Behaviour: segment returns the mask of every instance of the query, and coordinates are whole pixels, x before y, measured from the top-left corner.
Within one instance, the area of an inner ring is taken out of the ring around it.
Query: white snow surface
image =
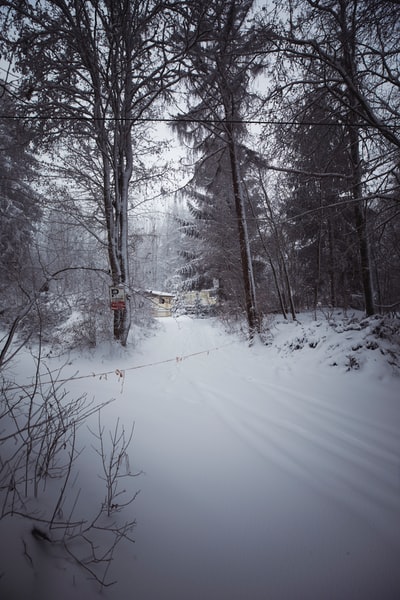
[[[301,315],[298,324],[277,319],[271,324],[271,340],[250,346],[237,334],[228,334],[214,319],[168,318],[158,320],[158,329],[140,343],[116,354],[105,347],[86,353],[72,353],[61,375],[80,377],[64,384],[72,395],[86,393],[98,403],[114,398],[102,411],[102,424],[112,429],[118,417],[128,431],[136,423],[130,451],[130,467],[141,475],[124,481],[128,494],[140,490],[136,500],[119,514],[121,519],[136,519],[133,545],[127,542],[118,547],[109,576],[118,582],[100,592],[104,600],[397,600],[400,596],[400,396],[396,335],[385,337],[383,324],[378,331],[374,319],[362,323],[336,315],[333,320]],[[92,600],[99,597],[98,586],[51,545],[34,540],[30,534],[32,523],[14,517],[0,520],[0,599],[5,600]],[[87,513],[102,500],[99,460],[87,427],[80,429],[81,455],[79,461],[79,480],[73,484],[82,488],[77,512]],[[10,370],[21,384],[29,381],[28,355],[21,354]],[[50,368],[65,362],[65,358],[48,358]]]

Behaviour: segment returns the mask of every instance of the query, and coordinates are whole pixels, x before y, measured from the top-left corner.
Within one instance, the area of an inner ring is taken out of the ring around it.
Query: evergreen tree
[[[32,287],[32,250],[34,243],[35,228],[41,216],[40,199],[38,193],[34,191],[32,184],[35,177],[37,166],[35,160],[29,151],[30,134],[25,129],[22,122],[14,118],[14,101],[4,88],[0,96],[0,274],[0,283],[3,298],[14,295],[14,302],[19,295],[18,288]],[[7,294],[8,285],[12,287],[12,294]]]
[[[201,196],[194,197],[196,201],[200,198],[203,206],[208,203],[205,220],[207,232],[207,242],[211,240],[213,229],[217,243],[209,246],[209,252],[215,252],[225,241],[229,244],[225,249],[225,260],[240,276],[242,299],[239,303],[244,307],[251,341],[259,327],[259,316],[256,299],[256,291],[247,215],[246,200],[243,183],[243,142],[246,131],[244,119],[253,99],[250,87],[251,80],[261,67],[256,51],[265,43],[251,23],[251,11],[253,2],[248,0],[230,1],[215,0],[206,5],[202,2],[193,2],[193,18],[197,20],[198,39],[188,54],[189,63],[186,78],[188,94],[188,109],[177,120],[175,129],[185,141],[191,143],[196,153],[202,155],[192,183],[199,188]],[[218,224],[228,215],[224,222],[225,231],[223,237],[219,236]],[[233,245],[228,231],[235,231]],[[239,266],[235,255],[238,250]]]

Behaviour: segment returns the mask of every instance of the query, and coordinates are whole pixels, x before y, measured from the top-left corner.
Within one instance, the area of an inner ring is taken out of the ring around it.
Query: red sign
[[[125,301],[112,301],[111,304],[111,309],[114,310],[123,310],[126,308],[126,304]]]
[[[121,286],[110,286],[110,301],[112,310],[123,310],[126,308],[125,289]]]

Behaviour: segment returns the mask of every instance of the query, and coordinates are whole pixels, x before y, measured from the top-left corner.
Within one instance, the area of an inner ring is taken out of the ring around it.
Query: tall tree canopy
[[[395,260],[386,260],[387,248],[396,257],[398,234],[400,85],[398,76],[400,16],[397,3],[387,0],[291,0],[265,4],[246,0],[166,0],[37,0],[2,0],[0,11],[0,51],[10,68],[0,85],[11,103],[2,107],[1,132],[5,141],[29,130],[30,148],[52,160],[62,178],[47,205],[52,212],[59,201],[69,224],[79,223],[92,238],[102,253],[88,268],[101,270],[106,283],[131,292],[137,288],[138,273],[147,273],[145,265],[132,269],[132,255],[139,255],[131,233],[133,197],[137,205],[146,199],[149,167],[154,168],[158,140],[152,139],[150,121],[171,120],[180,140],[192,150],[191,180],[185,190],[191,213],[182,217],[179,228],[187,233],[181,253],[187,264],[178,266],[195,286],[208,286],[213,279],[219,279],[232,307],[245,314],[250,340],[258,330],[262,314],[278,302],[284,315],[321,302],[347,303],[352,296],[362,297],[367,315],[380,307],[397,306],[400,275]],[[21,232],[17,187],[8,187],[11,165],[29,158],[15,149],[3,162],[3,212]],[[114,312],[113,334],[120,343],[126,344],[130,323],[130,302]],[[33,202],[25,222],[28,238],[38,213]],[[64,241],[81,239],[75,230]],[[48,223],[63,225],[54,213]],[[3,256],[10,249],[5,235]],[[20,180],[19,199],[24,191]]]
[[[179,77],[178,61],[185,49],[184,45],[175,46],[174,35],[176,18],[185,11],[185,4],[158,0],[135,2],[128,0],[58,0],[33,3],[11,0],[2,3],[5,16],[2,29],[3,45],[22,76],[19,92],[19,115],[29,119],[41,133],[41,145],[48,149],[67,135],[73,137],[78,147],[80,138],[92,140],[91,151],[98,155],[102,171],[102,200],[104,222],[107,233],[108,255],[112,284],[129,290],[130,285],[128,253],[128,192],[134,168],[134,152],[139,153],[140,128],[144,119],[149,118],[156,102]],[[122,344],[126,343],[130,323],[129,302],[126,308],[114,311],[114,335]]]
[[[40,197],[33,189],[32,182],[36,175],[37,164],[34,158],[29,151],[30,135],[25,129],[22,123],[13,119],[15,104],[14,100],[4,89],[0,96],[0,270],[0,287],[3,291],[3,298],[8,297],[3,286],[12,284],[12,292],[15,301],[16,288],[23,278],[27,279],[27,270],[31,261],[31,250],[33,245],[35,226],[41,216]]]
[[[202,162],[195,173],[195,181],[202,186],[214,211],[224,214],[224,203],[228,203],[232,208],[236,225],[236,235],[239,251],[243,295],[250,339],[252,339],[259,326],[256,292],[247,218],[246,201],[243,186],[242,170],[245,154],[243,145],[246,129],[244,122],[252,106],[251,80],[261,68],[258,52],[263,45],[266,37],[262,38],[251,23],[251,12],[253,4],[252,0],[228,1],[217,0],[206,5],[202,2],[193,2],[193,11],[198,23],[199,36],[197,42],[190,50],[187,57],[189,67],[185,77],[188,94],[188,108],[183,117],[179,117],[176,128],[182,138],[189,142],[199,155]]]
[[[353,0],[293,0],[278,5],[288,11],[288,18],[276,28],[276,50],[283,58],[278,65],[279,84],[273,93],[286,108],[285,117],[301,123],[307,115],[305,127],[314,122],[316,127],[327,125],[341,129],[344,134],[343,147],[348,159],[341,163],[343,181],[347,181],[348,199],[353,208],[353,225],[357,234],[360,274],[366,311],[370,316],[375,311],[374,277],[372,259],[371,207],[376,210],[380,201],[386,196],[381,191],[387,187],[387,177],[397,168],[400,139],[397,132],[400,103],[398,74],[400,14],[397,3]],[[304,103],[294,103],[295,96],[304,98],[311,91],[314,96],[314,112]],[[321,102],[330,109],[321,122],[321,112],[317,111]],[[332,166],[340,166],[332,154]]]

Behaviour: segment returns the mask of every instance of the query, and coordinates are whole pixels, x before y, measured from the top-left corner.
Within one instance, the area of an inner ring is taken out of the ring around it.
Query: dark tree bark
[[[236,153],[236,147],[231,124],[227,122],[230,165],[233,194],[236,214],[239,240],[244,289],[247,321],[249,330],[249,340],[253,341],[255,334],[260,331],[259,317],[256,304],[256,296],[254,276],[249,238],[248,234],[243,194],[241,188],[241,183],[237,158]]]

